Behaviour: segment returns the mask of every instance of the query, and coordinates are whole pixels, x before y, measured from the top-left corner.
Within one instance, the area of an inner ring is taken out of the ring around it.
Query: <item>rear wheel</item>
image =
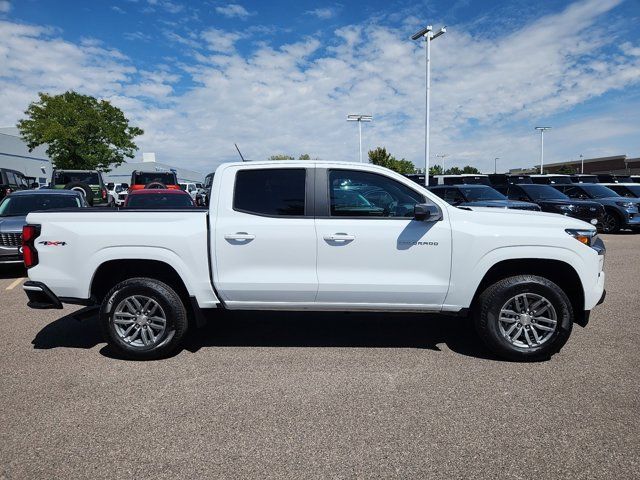
[[[520,361],[529,361],[546,359],[560,350],[569,338],[573,323],[573,309],[570,301],[564,292],[556,284],[545,278],[531,275],[519,275],[500,280],[488,288],[480,295],[475,315],[476,328],[481,338],[492,351],[503,358]]]
[[[147,278],[132,278],[119,283],[105,296],[100,313],[100,322],[106,340],[116,352],[125,357],[135,359],[156,359],[168,356],[179,348],[188,326],[187,315],[184,305],[178,294],[168,284]]]

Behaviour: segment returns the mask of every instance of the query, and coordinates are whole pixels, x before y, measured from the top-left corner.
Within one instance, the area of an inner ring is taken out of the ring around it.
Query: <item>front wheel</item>
[[[617,233],[620,229],[620,222],[617,216],[613,213],[607,212],[602,219],[601,225],[601,229],[603,233]]]
[[[573,324],[573,311],[571,303],[564,291],[554,283],[543,277],[531,275],[519,275],[500,280],[486,289],[480,296],[474,318],[477,331],[484,342],[494,353],[506,359],[520,361],[531,361],[547,359],[560,350],[569,338]]]
[[[183,303],[178,294],[168,284],[147,278],[132,278],[119,283],[105,296],[100,313],[100,321],[104,336],[111,347],[118,353],[127,358],[144,360],[164,358],[175,352],[180,346],[188,327],[187,314]]]

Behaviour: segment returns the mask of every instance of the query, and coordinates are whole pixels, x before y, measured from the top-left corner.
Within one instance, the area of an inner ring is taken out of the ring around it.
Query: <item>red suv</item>
[[[148,172],[140,171],[134,171],[132,174],[129,192],[144,189],[165,189],[180,190],[175,172],[159,171]]]

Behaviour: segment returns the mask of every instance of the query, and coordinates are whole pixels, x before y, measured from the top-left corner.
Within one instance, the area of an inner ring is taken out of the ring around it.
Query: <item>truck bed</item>
[[[172,266],[183,280],[190,295],[196,297],[201,308],[212,308],[218,304],[211,282],[208,242],[209,238],[209,225],[208,211],[198,209],[136,210],[117,210],[98,208],[92,209],[52,211],[28,214],[27,223],[41,225],[42,229],[35,245],[41,262],[29,271],[44,282],[56,286],[51,290],[59,297],[89,299],[92,277],[100,265],[112,258],[158,260]],[[63,237],[65,241],[56,245]]]

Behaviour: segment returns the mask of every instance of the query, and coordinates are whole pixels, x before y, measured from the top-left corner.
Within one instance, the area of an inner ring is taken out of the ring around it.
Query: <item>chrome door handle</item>
[[[323,238],[327,241],[351,241],[355,240],[355,236],[353,235],[338,233],[330,235],[325,235]]]
[[[247,232],[237,232],[239,233],[232,234],[228,234],[224,235],[225,240],[247,241],[255,239],[255,235],[246,233]]]

